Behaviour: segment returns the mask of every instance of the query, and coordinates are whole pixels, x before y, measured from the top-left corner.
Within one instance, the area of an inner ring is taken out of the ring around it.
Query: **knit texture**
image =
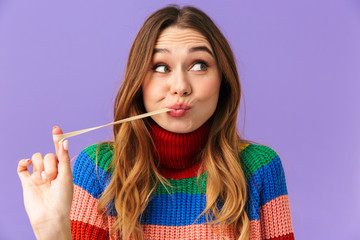
[[[159,164],[159,170],[162,176],[172,178],[172,179],[192,177],[197,175],[198,164],[201,159],[201,153],[207,142],[210,129],[212,123],[212,119],[209,120],[200,127],[194,131],[189,133],[176,133],[170,132],[162,128],[152,120],[150,118],[149,130],[155,145],[155,151],[154,155]]]
[[[187,175],[167,178],[173,187],[165,189],[160,183],[158,186],[141,218],[141,222],[145,239],[225,239],[236,239],[231,228],[222,229],[218,226],[213,227],[224,236],[219,235],[210,229],[206,222],[204,215],[198,217],[205,208],[206,200],[205,194],[206,189],[207,175],[205,170],[200,176],[198,182],[196,176],[191,177]],[[276,152],[267,146],[249,144],[239,148],[239,156],[242,160],[242,167],[247,178],[248,192],[248,214],[250,221],[250,239],[294,239],[288,198],[284,172],[281,162]],[[93,145],[83,150],[78,156],[73,170],[74,184],[74,197],[70,216],[73,239],[109,239],[110,229],[116,218],[116,213],[108,211],[106,218],[97,213],[97,204],[104,190],[109,183],[113,173],[109,167],[113,157],[113,149],[111,145],[101,145],[96,161],[96,149],[98,145]]]

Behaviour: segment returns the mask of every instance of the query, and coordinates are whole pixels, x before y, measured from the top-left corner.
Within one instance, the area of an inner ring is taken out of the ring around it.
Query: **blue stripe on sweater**
[[[80,187],[92,195],[94,198],[99,199],[106,187],[110,183],[111,174],[106,172],[101,168],[95,165],[94,161],[90,157],[84,150],[78,156],[75,163],[73,171],[73,183]]]
[[[177,226],[182,226],[189,225],[193,224],[195,220],[201,213],[205,209],[206,199],[205,194],[191,194],[178,193],[171,195],[155,195],[150,201],[146,209],[143,214],[141,219],[141,223],[145,225],[154,224],[154,225]],[[195,223],[199,224],[206,222],[205,216],[201,214],[201,216]]]
[[[260,219],[260,207],[264,205],[277,197],[287,194],[285,175],[280,159],[276,156],[269,164],[258,169],[248,181],[248,189],[250,198],[248,204],[249,209],[248,214],[250,220],[256,220]]]

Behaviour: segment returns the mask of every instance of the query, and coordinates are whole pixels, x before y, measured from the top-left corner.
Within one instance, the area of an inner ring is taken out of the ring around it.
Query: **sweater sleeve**
[[[70,216],[72,236],[73,240],[82,239],[80,240],[91,239],[109,239],[109,230],[114,219],[110,216],[104,216],[98,213],[97,208],[98,201],[110,180],[111,172],[107,170],[108,166],[112,159],[112,153],[108,146],[101,146],[96,160],[96,150],[98,145],[93,145],[83,150],[78,156],[75,163],[73,171],[73,176],[74,192]]]
[[[241,153],[243,168],[248,180],[248,213],[250,221],[250,240],[254,239],[289,240],[294,239],[288,194],[287,190],[284,170],[280,159],[276,152],[267,146],[257,145],[250,144]]]

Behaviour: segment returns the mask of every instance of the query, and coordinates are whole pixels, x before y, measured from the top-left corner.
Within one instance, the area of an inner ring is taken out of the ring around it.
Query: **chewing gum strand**
[[[91,131],[108,126],[114,125],[130,121],[136,120],[147,117],[162,113],[170,111],[171,110],[167,108],[163,108],[165,109],[162,109],[147,113],[135,116],[120,120],[104,125],[96,127],[90,128],[85,129],[57,135],[53,135],[53,140],[55,141],[59,141],[59,143],[60,143],[66,139],[64,138],[67,138]]]

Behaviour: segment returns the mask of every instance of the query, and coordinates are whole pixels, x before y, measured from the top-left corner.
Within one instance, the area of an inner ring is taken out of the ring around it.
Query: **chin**
[[[187,133],[195,131],[195,130],[201,126],[202,125],[197,126],[197,125],[191,122],[185,121],[187,122],[177,121],[172,120],[170,124],[168,121],[158,121],[155,119],[153,120],[161,127],[166,130],[170,132],[177,133]]]
[[[170,132],[182,134],[189,133],[194,131],[197,129],[189,129],[187,130],[176,128],[172,129],[166,129]]]
[[[162,127],[168,131],[175,133],[187,133],[195,131],[197,128],[193,126],[184,125],[180,124],[171,124],[171,126],[164,126]]]

